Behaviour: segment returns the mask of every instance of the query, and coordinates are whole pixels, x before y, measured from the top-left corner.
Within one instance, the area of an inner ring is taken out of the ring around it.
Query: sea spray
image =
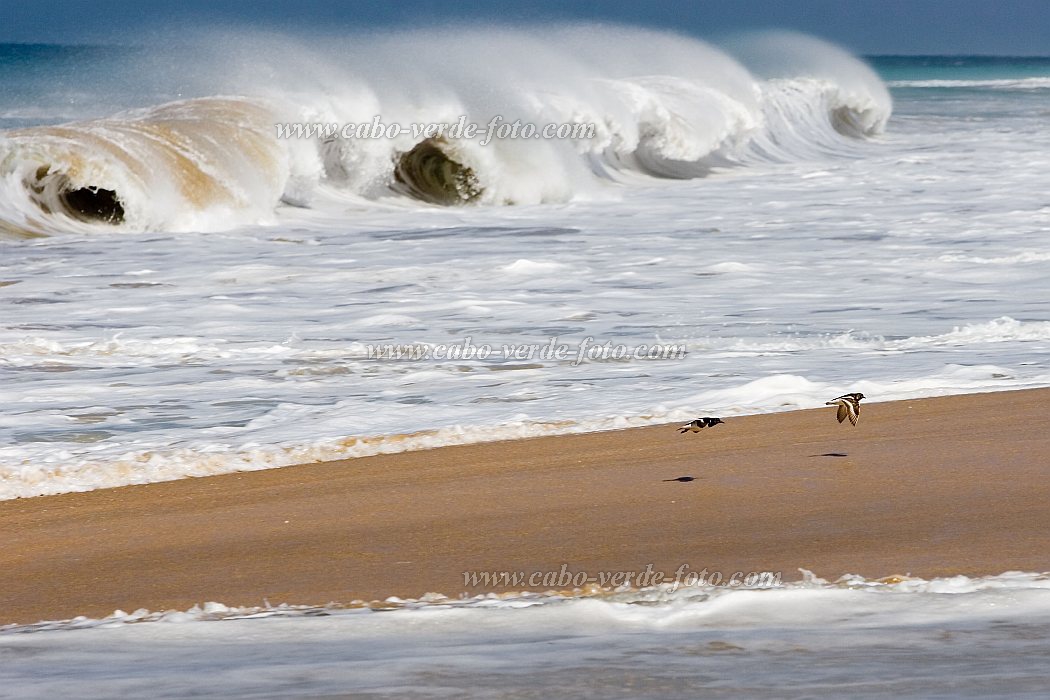
[[[0,230],[26,236],[68,231],[209,231],[268,221],[280,201],[305,207],[332,194],[370,201],[400,197],[427,205],[509,205],[567,201],[592,194],[600,180],[621,180],[628,171],[660,178],[702,178],[718,168],[850,153],[850,141],[880,132],[892,108],[882,85],[863,64],[839,50],[807,37],[779,37],[772,52],[799,64],[792,74],[754,75],[728,53],[701,41],[669,33],[619,27],[432,29],[373,37],[325,37],[308,42],[292,37],[245,34],[190,47],[157,49],[195,74],[187,99],[92,120],[0,132]],[[385,139],[278,139],[274,127],[278,122],[491,123],[526,122],[538,132],[556,125],[587,125],[574,139],[435,137],[408,130]],[[160,60],[155,56],[130,85],[144,84]],[[404,62],[404,56],[433,55],[434,62]]]

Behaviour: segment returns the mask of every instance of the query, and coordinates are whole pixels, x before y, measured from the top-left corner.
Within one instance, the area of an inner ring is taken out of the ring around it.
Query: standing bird
[[[721,418],[713,417],[703,417],[694,420],[680,428],[678,432],[683,433],[690,432],[695,433],[700,432],[702,429],[712,427],[718,424],[723,424],[724,422]]]
[[[825,403],[825,405],[838,405],[837,419],[840,424],[848,417],[852,425],[856,426],[859,418],[860,406],[860,401],[866,397],[861,393],[848,393]]]

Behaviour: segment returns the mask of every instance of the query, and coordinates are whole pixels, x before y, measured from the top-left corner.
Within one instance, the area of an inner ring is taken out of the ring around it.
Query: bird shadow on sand
[[[833,452],[811,455],[809,457],[831,457],[838,458],[849,457],[848,453]]]
[[[696,480],[696,477],[690,476],[680,476],[680,477],[669,479],[665,479],[661,481],[668,482],[680,482],[684,483],[689,482]]]

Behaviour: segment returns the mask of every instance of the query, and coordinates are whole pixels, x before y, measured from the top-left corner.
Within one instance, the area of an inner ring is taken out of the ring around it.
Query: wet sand
[[[735,418],[702,433],[679,435],[674,425],[446,448],[164,483],[0,502],[0,624],[106,615],[117,609],[185,609],[208,600],[238,606],[341,603],[438,592],[454,596],[506,588],[467,585],[463,572],[570,572],[597,578],[602,572],[674,571],[682,566],[719,573],[774,571],[793,581],[802,567],[828,579],[852,572],[870,577],[998,574],[1008,570],[1047,571],[1050,562],[1050,389],[1039,389],[864,405],[859,427],[836,424],[834,408]]]

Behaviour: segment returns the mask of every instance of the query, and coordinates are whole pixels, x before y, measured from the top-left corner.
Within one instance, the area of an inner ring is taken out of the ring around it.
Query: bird
[[[866,397],[861,393],[848,393],[827,402],[825,405],[838,405],[837,419],[840,424],[848,417],[852,425],[856,426],[859,418],[860,406],[860,401]]]
[[[721,418],[713,417],[703,417],[694,420],[678,429],[680,433],[692,432],[693,433],[700,432],[702,429],[712,427],[718,424],[723,424],[724,422]]]

